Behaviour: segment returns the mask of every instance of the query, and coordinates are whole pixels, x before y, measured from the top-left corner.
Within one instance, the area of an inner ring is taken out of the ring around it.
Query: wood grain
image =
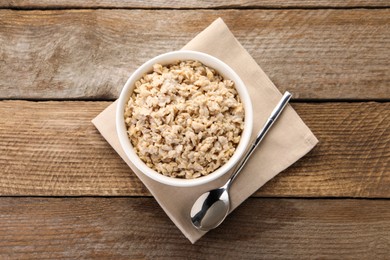
[[[39,259],[76,259],[80,258],[109,259],[203,259],[207,258],[218,259],[307,259],[319,258],[324,259],[387,259],[390,253],[390,209],[388,200],[328,200],[324,199],[312,200],[298,199],[249,199],[226,219],[219,228],[210,232],[193,245],[183,236],[152,198],[0,198],[0,258],[24,259],[33,257]]]
[[[173,8],[175,9],[186,8],[260,8],[264,7],[271,8],[290,8],[294,7],[307,8],[335,7],[339,8],[344,7],[389,7],[389,2],[385,0],[357,0],[353,1],[329,0],[283,0],[264,0],[260,1],[250,0],[237,0],[233,1],[221,0],[211,1],[199,0],[179,1],[175,0],[171,1],[154,1],[150,0],[146,1],[142,0],[106,0],[99,1],[89,0],[69,0],[65,1],[59,0],[4,0],[0,2],[0,7],[7,8],[24,8],[28,9],[39,8],[43,8],[47,9],[52,8]]]
[[[390,65],[388,57],[390,56],[390,9],[306,10],[297,9],[293,10],[74,10],[28,11],[0,10],[0,99],[88,99],[111,100],[115,99],[130,73],[148,59],[158,54],[181,48],[186,43],[218,17],[222,17],[242,44],[281,90],[289,89],[294,92],[296,99],[336,99],[388,100],[390,96]]]
[[[90,121],[111,102],[48,102],[2,101],[0,107],[0,195],[19,195],[68,196],[95,195],[114,196],[118,195],[145,196],[150,195],[143,185],[100,135]],[[314,150],[287,170],[280,174],[257,192],[255,196],[290,197],[324,197],[333,196],[390,198],[390,103],[364,102],[366,103],[294,103],[293,106],[320,141]]]

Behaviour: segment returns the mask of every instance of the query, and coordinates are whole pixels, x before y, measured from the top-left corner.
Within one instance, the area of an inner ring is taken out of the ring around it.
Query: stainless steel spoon
[[[201,195],[195,202],[191,210],[190,216],[193,225],[200,230],[207,231],[215,228],[221,224],[226,217],[230,209],[230,205],[229,190],[235,178],[241,171],[252,154],[273,124],[286,106],[292,95],[288,92],[286,92],[273,111],[265,124],[259,133],[249,149],[234,170],[232,175],[226,183],[221,187],[207,192]]]

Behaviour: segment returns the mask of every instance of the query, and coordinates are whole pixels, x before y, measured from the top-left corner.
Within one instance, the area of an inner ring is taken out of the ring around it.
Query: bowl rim
[[[116,110],[116,129],[120,144],[127,157],[136,168],[143,174],[156,181],[167,185],[179,187],[189,187],[201,185],[212,181],[224,175],[236,165],[248,147],[253,127],[253,111],[250,97],[245,85],[239,76],[232,68],[222,61],[215,57],[205,53],[196,51],[181,50],[179,51],[174,51],[161,54],[147,61],[135,70],[126,82],[120,93]],[[239,143],[230,159],[223,165],[213,172],[208,175],[193,179],[184,179],[166,176],[161,174],[147,166],[138,156],[134,150],[127,135],[127,131],[124,119],[124,109],[131,94],[134,87],[134,83],[146,73],[151,71],[154,63],[168,64],[178,60],[197,60],[204,64],[217,70],[224,78],[228,78],[234,81],[236,89],[243,104],[245,113],[244,120],[244,128]]]

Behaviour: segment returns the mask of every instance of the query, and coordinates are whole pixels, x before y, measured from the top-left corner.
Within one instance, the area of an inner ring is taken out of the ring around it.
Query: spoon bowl
[[[192,224],[196,228],[203,231],[207,231],[218,227],[226,217],[230,209],[230,198],[229,193],[230,187],[234,180],[243,168],[248,160],[273,124],[282,112],[290,99],[292,95],[288,92],[286,92],[273,111],[265,124],[256,137],[251,146],[245,154],[243,158],[235,168],[232,175],[226,183],[221,187],[202,194],[195,202],[192,207],[190,214]]]
[[[225,186],[217,189],[212,190],[201,195],[196,201],[193,206],[191,210],[191,220],[193,224],[196,228],[200,230],[207,231],[221,224],[226,217],[230,209],[230,200],[228,190]]]

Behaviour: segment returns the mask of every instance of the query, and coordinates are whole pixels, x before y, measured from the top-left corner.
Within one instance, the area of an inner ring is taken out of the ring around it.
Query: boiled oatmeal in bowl
[[[116,119],[118,137],[122,147],[130,160],[139,171],[155,180],[165,184],[176,186],[194,186],[209,182],[223,175],[231,169],[238,161],[248,145],[252,128],[252,109],[250,99],[244,84],[233,70],[221,61],[209,55],[191,51],[177,51],[158,56],[150,60],[143,65],[130,77],[121,93],[118,101]]]
[[[124,115],[128,135],[137,154],[147,166],[166,176],[189,179],[196,178],[210,174],[228,161],[233,154],[239,142],[244,125],[244,108],[237,91],[232,80],[225,79],[214,70],[196,60],[188,60],[166,65],[157,63],[153,65],[153,71],[145,75],[135,83],[135,88],[126,106]]]

